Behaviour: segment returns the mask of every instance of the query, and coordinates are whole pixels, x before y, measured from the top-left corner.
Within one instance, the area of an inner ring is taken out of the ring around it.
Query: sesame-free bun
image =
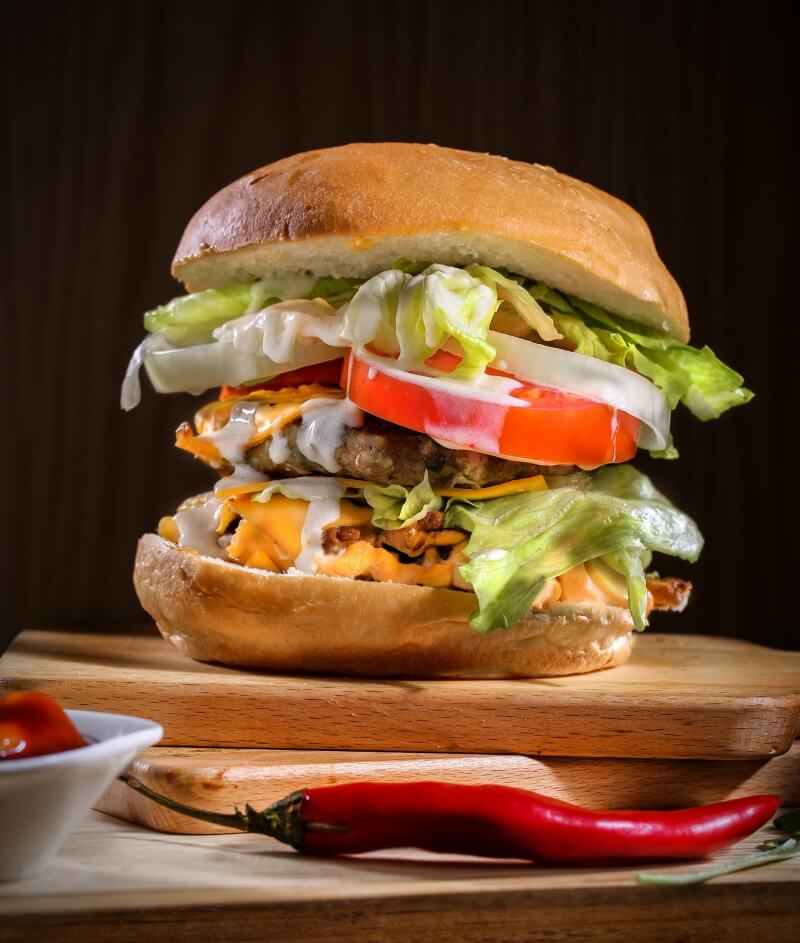
[[[390,267],[397,258],[461,265],[476,261],[530,277],[686,341],[690,335],[686,308],[682,293],[658,256],[647,224],[630,206],[592,186],[545,167],[490,155],[412,143],[363,143],[308,152],[288,157],[248,174],[218,192],[195,215],[184,232],[173,262],[172,273],[194,290],[283,273],[365,277]]]
[[[634,642],[630,614],[623,608],[584,604],[558,605],[549,613],[531,613],[511,629],[482,634],[471,628],[467,619],[476,606],[475,596],[466,592],[320,576],[276,574],[244,567],[183,549],[150,533],[139,540],[133,579],[141,604],[154,619],[162,635],[185,654],[197,660],[250,669],[371,676],[426,678],[502,678],[570,675],[618,665],[628,660]]]

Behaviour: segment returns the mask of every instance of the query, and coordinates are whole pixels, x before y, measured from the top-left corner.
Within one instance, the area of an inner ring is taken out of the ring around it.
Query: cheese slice
[[[241,444],[245,451],[272,437],[275,432],[299,418],[302,414],[304,404],[310,399],[317,398],[344,399],[344,391],[312,384],[275,391],[255,391],[243,397],[230,398],[205,404],[195,415],[195,435],[187,423],[183,423],[176,432],[176,447],[189,452],[213,467],[221,467],[225,462],[213,439],[229,422],[233,408],[242,402],[260,402],[253,415],[253,433]]]
[[[482,488],[469,489],[465,488],[434,489],[436,494],[443,497],[462,497],[469,500],[485,500],[530,491],[538,491],[549,490],[543,475],[537,475]]]
[[[317,568],[317,574],[350,578],[368,577],[379,582],[390,582],[444,588],[450,587],[453,582],[454,559],[432,561],[420,563],[402,563],[395,554],[382,548],[377,548],[364,541],[356,541],[336,556],[323,557]]]
[[[221,504],[216,527],[216,534],[224,533],[234,519],[239,522],[226,549],[228,558],[242,565],[277,573],[284,572],[293,566],[302,549],[302,533],[309,507],[308,502],[276,493],[264,504],[253,500],[250,494],[228,497]],[[458,567],[466,561],[464,551],[468,541],[467,536],[446,531],[441,533],[448,545],[455,543],[448,558],[442,561],[435,546],[428,547],[414,563],[404,563],[390,550],[359,539],[338,553],[321,557],[315,571],[320,574],[355,579],[360,578],[430,587],[471,589],[458,572]],[[547,610],[555,601],[603,603],[623,607],[627,605],[627,587],[625,579],[601,561],[595,560],[577,566],[546,583],[531,607],[538,611]],[[364,526],[371,522],[372,509],[341,499],[338,518],[327,527]],[[158,533],[166,539],[178,544],[179,530],[174,517],[163,517],[159,523]],[[494,489],[472,489],[476,491],[490,491]]]
[[[284,571],[294,564],[302,548],[302,532],[308,509],[308,502],[301,499],[292,499],[280,494],[273,494],[267,503],[254,502],[247,494],[227,499],[223,507],[228,507],[233,514],[242,518],[227,549],[230,558],[246,565],[277,571]],[[358,507],[350,501],[342,500],[339,506],[339,517],[328,526],[363,526],[371,521],[371,509]],[[260,565],[250,562],[260,555],[261,559],[269,561],[269,565]]]
[[[527,478],[519,479],[497,485],[472,489],[467,488],[433,489],[436,494],[442,497],[460,497],[470,500],[482,500],[530,491],[538,491],[547,490],[547,486],[544,476],[539,475]],[[225,497],[260,492],[270,484],[270,480],[250,482],[228,489],[218,487],[215,492],[218,497]],[[337,477],[336,481],[344,487],[356,490],[362,490],[372,483],[362,480]]]

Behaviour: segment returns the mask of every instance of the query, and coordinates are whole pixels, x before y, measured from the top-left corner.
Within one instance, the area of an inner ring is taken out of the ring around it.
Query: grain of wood
[[[501,784],[538,791],[555,798],[594,808],[664,808],[696,805],[754,794],[773,793],[780,795],[785,805],[800,805],[800,741],[785,755],[768,760],[720,762],[616,759],[542,758],[520,756],[377,753],[329,751],[239,750],[156,747],[146,751],[132,766],[130,772],[153,789],[183,803],[225,813],[249,803],[258,809],[303,788],[355,781],[410,781],[433,780],[472,784]],[[159,831],[183,834],[214,834],[228,830],[166,810],[120,782],[114,782],[94,807],[100,811]]]
[[[360,679],[258,674],[196,663],[184,657],[152,631],[139,634],[92,634],[27,631],[0,662],[0,676],[9,685],[44,690],[69,707],[135,713],[158,720],[165,727],[164,745],[216,747],[414,751],[445,753],[510,753],[531,755],[698,759],[758,759],[786,752],[794,740],[800,718],[800,656],[740,642],[701,636],[666,636],[647,633],[638,640],[631,663],[615,669],[566,678],[508,681],[425,681]]]
[[[575,940],[674,943],[677,931],[683,941],[723,943],[751,939],[792,939],[800,909],[800,860],[788,860],[757,871],[736,873],[705,885],[681,889],[636,886],[633,880],[638,869],[552,869],[457,856],[442,856],[406,849],[341,859],[306,858],[271,840],[255,835],[167,836],[92,813],[63,849],[52,869],[38,878],[0,885],[0,938],[8,943],[86,943],[122,943],[235,940],[246,943],[268,939],[310,939],[324,941],[419,941],[434,938],[460,939],[468,943]],[[723,861],[750,851],[770,833],[766,830],[715,857]]]

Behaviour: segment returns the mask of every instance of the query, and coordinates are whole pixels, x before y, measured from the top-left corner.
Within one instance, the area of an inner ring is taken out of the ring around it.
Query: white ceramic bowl
[[[163,728],[153,721],[125,715],[68,709],[67,714],[89,743],[86,747],[27,759],[0,761],[0,881],[32,876],[46,867],[70,832],[76,827],[114,778],[126,768],[141,751],[159,741],[163,735]]]

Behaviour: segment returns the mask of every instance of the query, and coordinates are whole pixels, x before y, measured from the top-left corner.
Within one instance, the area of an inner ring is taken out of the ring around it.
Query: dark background
[[[797,428],[794,337],[795,179],[789,135],[793,124],[795,39],[777,4],[613,2],[245,3],[105,2],[5,3],[2,7],[2,293],[5,425],[2,462],[5,515],[3,616],[8,637],[24,625],[98,626],[143,620],[130,581],[135,540],[184,497],[209,486],[207,472],[171,447],[173,430],[198,405],[189,397],[159,397],[146,388],[142,405],[128,416],[118,410],[118,388],[129,354],[142,335],[141,312],[180,291],[168,274],[171,255],[191,214],[213,191],[257,166],[293,152],[356,140],[433,142],[553,165],[628,200],[649,221],[662,257],[686,292],[696,344],[710,343],[723,359],[742,370],[757,399],[709,425],[678,413],[673,427],[682,458],[676,463],[640,461],[662,488],[697,519],[708,541],[700,564],[661,563],[663,571],[692,577],[697,592],[683,617],[656,617],[657,628],[735,635],[785,647],[796,647],[795,468],[786,458]]]

